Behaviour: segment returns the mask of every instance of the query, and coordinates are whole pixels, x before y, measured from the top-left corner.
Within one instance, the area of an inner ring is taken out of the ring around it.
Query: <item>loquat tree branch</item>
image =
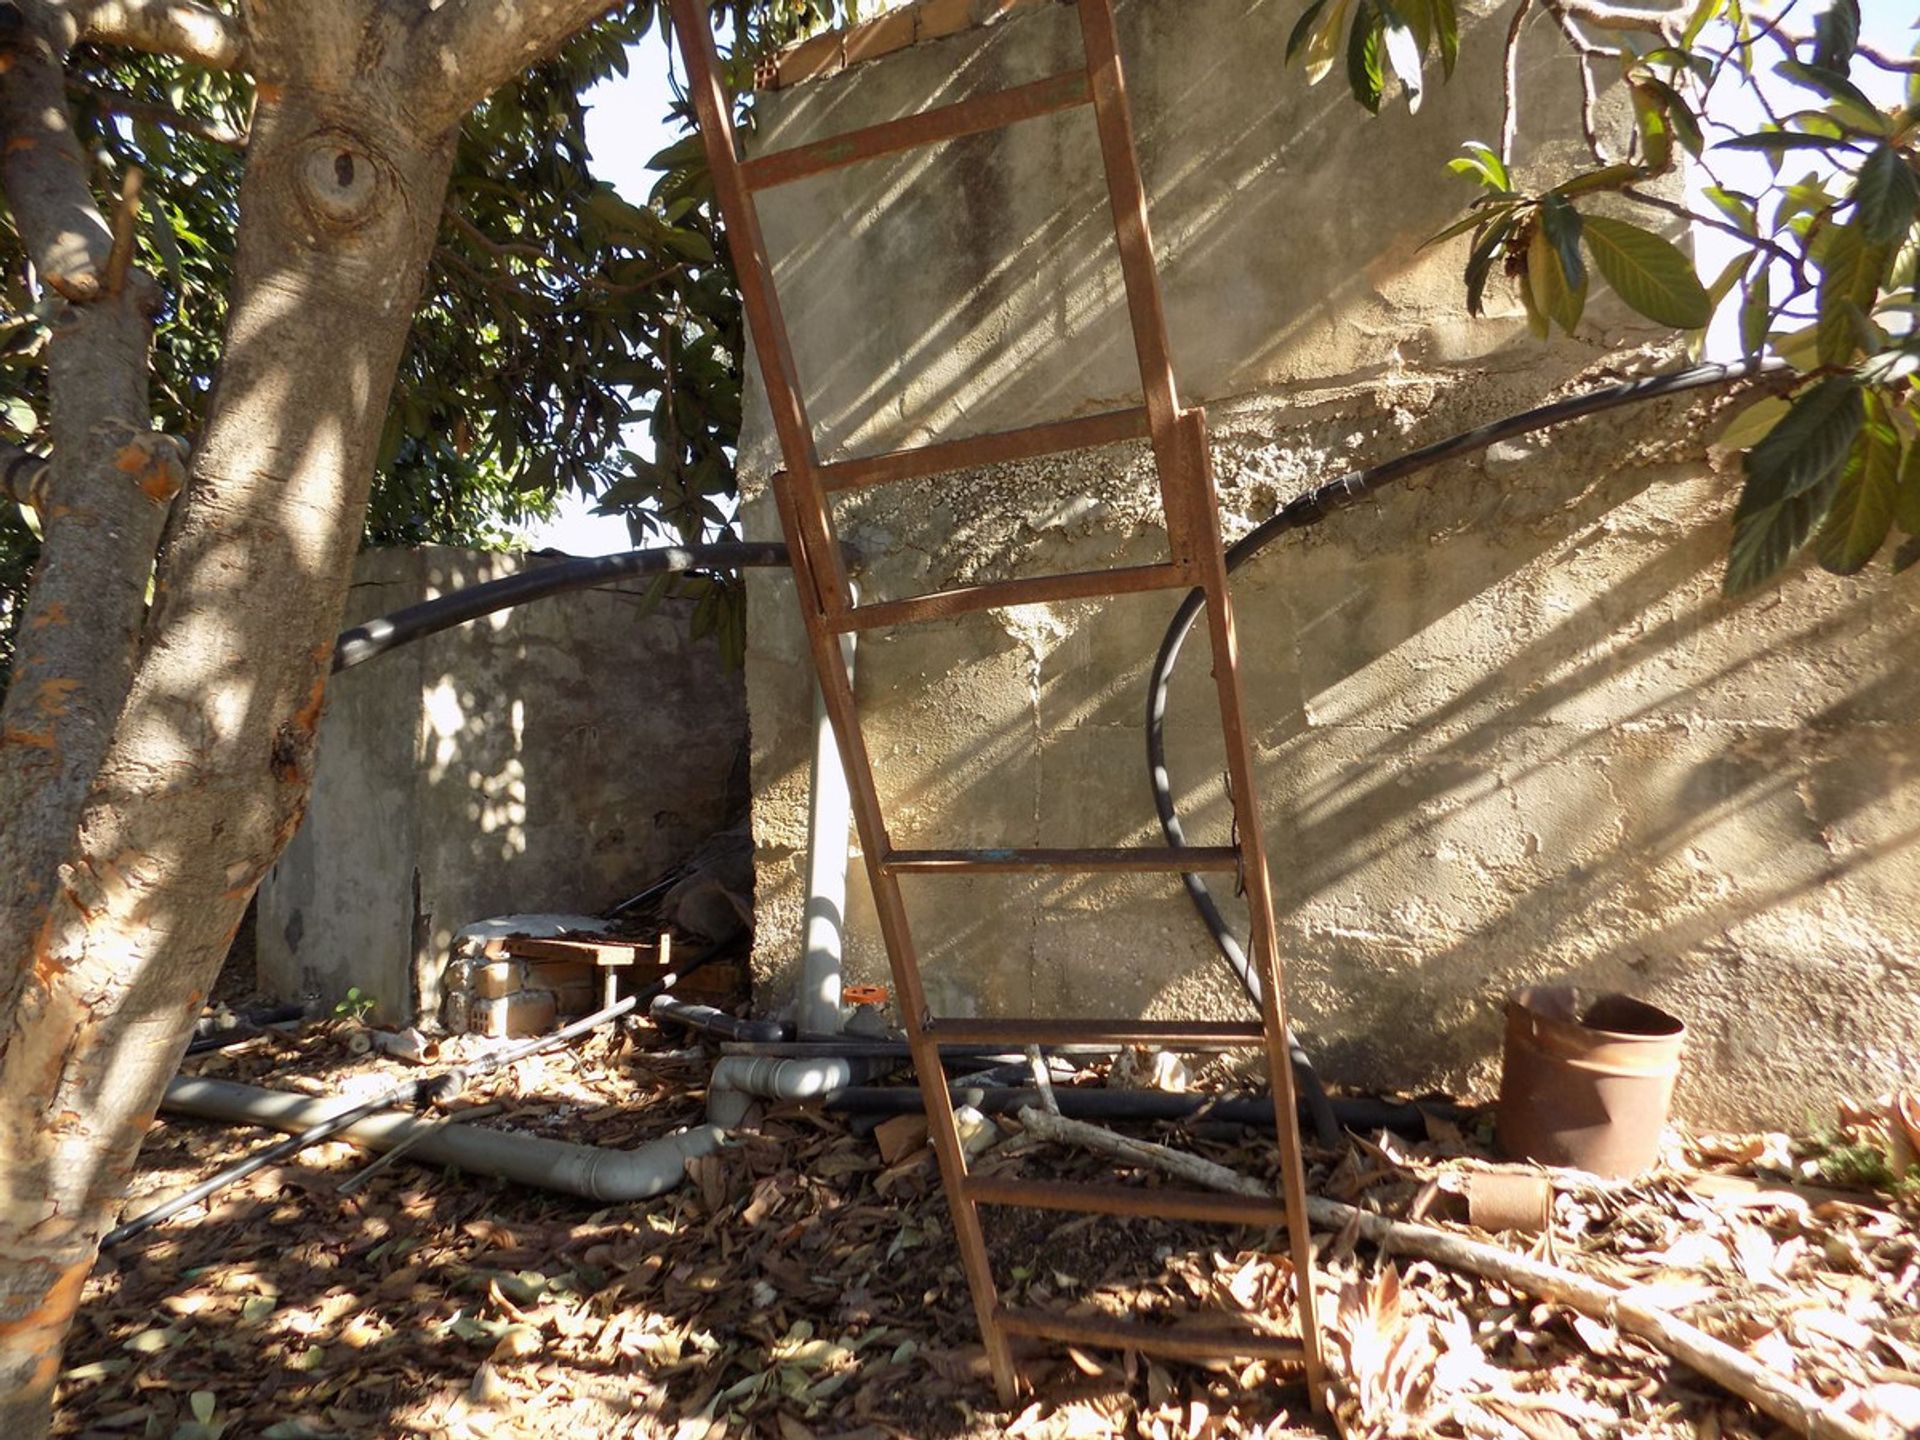
[[[70,18],[45,0],[0,0],[0,179],[19,235],[43,285],[69,300],[86,301],[99,295],[112,244],[111,232],[88,187],[88,162],[74,130],[65,95],[64,59],[74,35]]]
[[[83,0],[76,6],[82,37],[96,42],[172,56],[209,69],[238,70],[246,68],[250,56],[246,26],[240,19],[195,0]]]
[[[119,115],[143,123],[174,130],[227,148],[244,149],[248,142],[248,135],[216,120],[183,112],[166,105],[146,101],[110,88],[70,77],[66,85],[69,96],[92,105],[101,111]]]
[[[560,46],[566,39],[616,8],[621,0],[445,0],[444,4],[425,12],[416,23],[415,68],[410,115],[422,134],[436,134],[451,128],[479,101]]]

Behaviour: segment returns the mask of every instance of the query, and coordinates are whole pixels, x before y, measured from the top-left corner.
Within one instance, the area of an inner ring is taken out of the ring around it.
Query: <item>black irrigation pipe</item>
[[[337,673],[407,643],[503,609],[567,591],[592,588],[626,578],[746,568],[783,568],[790,565],[787,545],[771,542],[729,542],[716,544],[656,548],[595,557],[570,558],[539,565],[500,579],[471,585],[346,629],[336,639],[332,670]]]
[[[402,1082],[303,1130],[254,1152],[194,1187],[108,1232],[101,1241],[102,1250],[115,1247],[238,1181],[329,1137],[380,1111],[405,1103],[420,1107],[451,1098],[478,1077],[560,1045],[646,1005],[719,953],[710,950],[632,995],[550,1033],[512,1045],[436,1075]]]
[[[1226,566],[1231,574],[1286,533],[1310,526],[1372,494],[1389,483],[1512,438],[1621,407],[1700,389],[1787,372],[1792,368],[1779,360],[1732,364],[1709,364],[1593,389],[1466,431],[1325,484],[1289,502],[1227,549]],[[1204,605],[1204,593],[1196,588],[1185,597],[1165,632],[1149,681],[1146,723],[1147,774],[1165,838],[1174,847],[1186,843],[1166,764],[1165,725],[1172,671],[1185,641]],[[1261,998],[1259,978],[1200,873],[1184,873],[1182,879],[1193,906],[1213,938],[1217,950],[1257,1006]],[[1298,1069],[1302,1057],[1290,1032]],[[1311,1101],[1315,1085],[1309,1084],[1306,1098]]]

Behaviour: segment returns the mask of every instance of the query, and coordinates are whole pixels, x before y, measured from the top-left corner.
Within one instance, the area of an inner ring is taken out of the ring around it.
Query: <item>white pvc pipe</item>
[[[895,1058],[833,1057],[785,1059],[727,1054],[714,1065],[708,1083],[708,1122],[730,1130],[740,1125],[753,1098],[792,1102],[820,1099],[834,1091],[865,1082],[898,1068],[902,1062]]]
[[[842,760],[818,684],[814,687],[814,751],[811,771],[806,888],[800,982],[795,1009],[796,1033],[802,1039],[828,1038],[840,1032],[844,921],[851,813],[850,794]],[[855,636],[841,636],[841,654],[851,684],[854,674]]]
[[[382,1152],[407,1142],[411,1158],[597,1201],[618,1202],[650,1199],[675,1188],[684,1180],[687,1160],[716,1153],[724,1144],[724,1132],[711,1125],[698,1126],[626,1151],[417,1118],[396,1111],[372,1115],[340,1131],[337,1137]],[[358,1102],[351,1099],[310,1097],[207,1078],[181,1077],[170,1083],[161,1107],[165,1112],[236,1123],[249,1123],[297,1133]]]

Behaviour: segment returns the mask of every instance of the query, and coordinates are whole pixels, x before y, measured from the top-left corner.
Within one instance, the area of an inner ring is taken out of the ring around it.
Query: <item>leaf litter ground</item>
[[[1035,1394],[1012,1412],[996,1408],[930,1152],[912,1142],[893,1164],[841,1118],[786,1108],[656,1202],[608,1208],[402,1161],[367,1174],[368,1154],[338,1141],[317,1146],[130,1242],[98,1266],[66,1354],[57,1435],[294,1440],[331,1436],[928,1437],[1448,1436],[1562,1440],[1583,1436],[1764,1438],[1784,1431],[1633,1337],[1482,1281],[1358,1249],[1351,1236],[1320,1236],[1322,1313],[1342,1394],[1332,1417],[1313,1417],[1295,1377],[1255,1363],[1206,1367],[1039,1347],[1022,1352]],[[1613,1283],[1653,1287],[1676,1312],[1813,1387],[1890,1437],[1920,1433],[1920,1243],[1914,1205],[1882,1193],[1814,1188],[1786,1137],[1677,1138],[1663,1169],[1632,1185],[1563,1188],[1546,1235],[1497,1239]],[[1012,1302],[1193,1324],[1239,1315],[1281,1334],[1297,1328],[1283,1236],[1164,1222],[986,1211],[997,1276]],[[702,1119],[707,1058],[642,1029],[631,1039],[608,1035],[487,1077],[454,1104],[473,1124],[628,1147]],[[1310,1151],[1312,1187],[1337,1199],[1474,1234],[1447,1203],[1487,1153],[1480,1136],[1436,1120],[1422,1143],[1376,1134],[1338,1152]],[[368,1092],[408,1072],[394,1062],[350,1054],[351,1025],[329,1024],[191,1061],[194,1072],[315,1093]],[[126,1214],[136,1214],[264,1143],[258,1130],[163,1118],[150,1135]],[[981,1169],[1049,1178],[1111,1178],[1103,1160],[1031,1145],[1007,1119]],[[1257,1176],[1273,1173],[1272,1140],[1230,1128],[1143,1126],[1137,1130]]]

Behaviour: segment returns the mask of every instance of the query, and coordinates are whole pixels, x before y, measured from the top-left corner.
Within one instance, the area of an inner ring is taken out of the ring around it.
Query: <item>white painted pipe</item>
[[[814,751],[811,771],[806,888],[800,982],[795,1009],[796,1032],[800,1039],[828,1038],[840,1032],[844,921],[851,813],[850,793],[839,749],[817,683],[814,692]],[[850,684],[854,676],[855,636],[841,636],[841,653]]]
[[[755,1097],[786,1102],[817,1100],[834,1091],[857,1085],[899,1068],[901,1061],[895,1058],[833,1057],[789,1059],[727,1054],[713,1066],[708,1087],[708,1121],[712,1125],[728,1129],[738,1127]]]
[[[337,1137],[382,1152],[407,1143],[411,1158],[593,1200],[619,1202],[650,1199],[677,1187],[684,1179],[687,1160],[716,1153],[726,1140],[723,1132],[712,1125],[697,1126],[629,1150],[617,1150],[418,1118],[397,1111],[372,1115],[342,1130]],[[295,1134],[358,1102],[348,1098],[316,1098],[212,1079],[184,1076],[171,1081],[161,1108],[169,1113],[236,1123],[252,1123]]]

